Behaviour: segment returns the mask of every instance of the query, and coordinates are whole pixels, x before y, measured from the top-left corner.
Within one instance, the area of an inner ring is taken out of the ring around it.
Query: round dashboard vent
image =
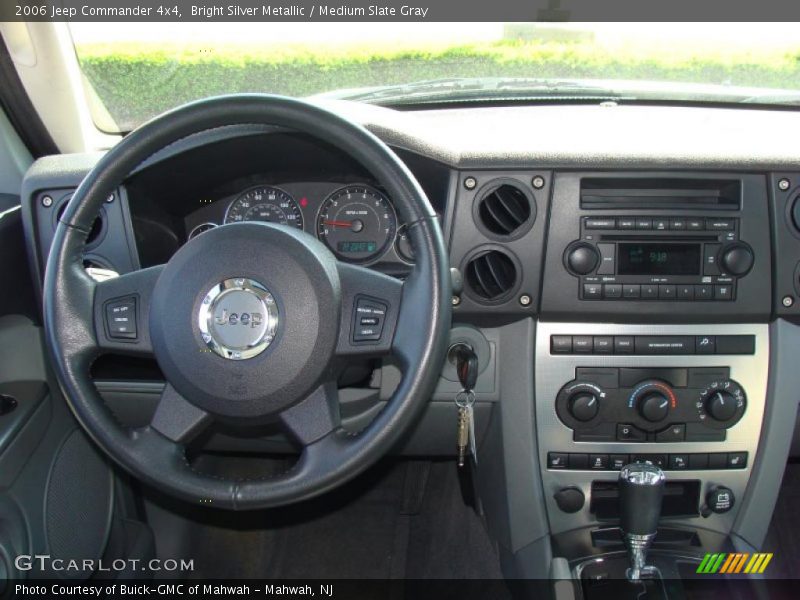
[[[475,296],[482,300],[490,302],[497,302],[508,296],[517,286],[518,269],[511,257],[502,251],[490,249],[482,251],[470,258],[466,265],[465,274],[466,283]]]
[[[501,182],[496,182],[488,187],[484,192],[479,194],[477,205],[477,220],[489,233],[503,238],[515,236],[524,232],[526,228],[535,218],[535,206],[532,199],[517,183]]]

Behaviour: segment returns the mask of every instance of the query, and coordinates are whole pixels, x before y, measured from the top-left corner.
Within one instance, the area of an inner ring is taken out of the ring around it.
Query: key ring
[[[457,393],[455,397],[455,402],[458,407],[463,408],[467,408],[473,405],[475,401],[475,395],[473,391],[462,391]]]

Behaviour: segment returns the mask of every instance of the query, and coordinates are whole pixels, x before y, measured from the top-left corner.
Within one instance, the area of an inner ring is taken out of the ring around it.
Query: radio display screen
[[[673,243],[619,243],[618,274],[623,275],[699,275],[701,271],[701,244]]]

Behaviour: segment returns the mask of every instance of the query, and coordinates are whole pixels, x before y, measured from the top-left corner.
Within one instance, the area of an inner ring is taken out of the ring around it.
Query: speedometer
[[[227,210],[224,220],[225,224],[246,221],[258,221],[275,223],[303,229],[303,216],[300,208],[296,201],[286,192],[278,188],[270,186],[259,186],[246,191],[236,198],[230,205]]]
[[[393,242],[396,230],[396,216],[392,205],[384,194],[374,188],[364,185],[354,185],[339,189],[326,198],[320,208],[317,221],[317,235],[334,253],[338,257],[349,262],[364,263],[369,262],[381,256]]]

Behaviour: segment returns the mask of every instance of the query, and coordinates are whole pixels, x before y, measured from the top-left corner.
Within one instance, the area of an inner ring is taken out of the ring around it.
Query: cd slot
[[[698,235],[685,234],[683,235],[654,235],[654,232],[644,232],[642,233],[620,234],[600,234],[600,241],[616,242],[617,241],[652,241],[656,240],[659,242],[667,241],[686,242],[717,242],[719,237],[702,234]]]
[[[678,179],[656,178],[587,178],[581,180],[580,205],[582,209],[623,209],[715,210],[735,211],[740,209],[741,201],[741,186],[739,181],[731,180]]]

